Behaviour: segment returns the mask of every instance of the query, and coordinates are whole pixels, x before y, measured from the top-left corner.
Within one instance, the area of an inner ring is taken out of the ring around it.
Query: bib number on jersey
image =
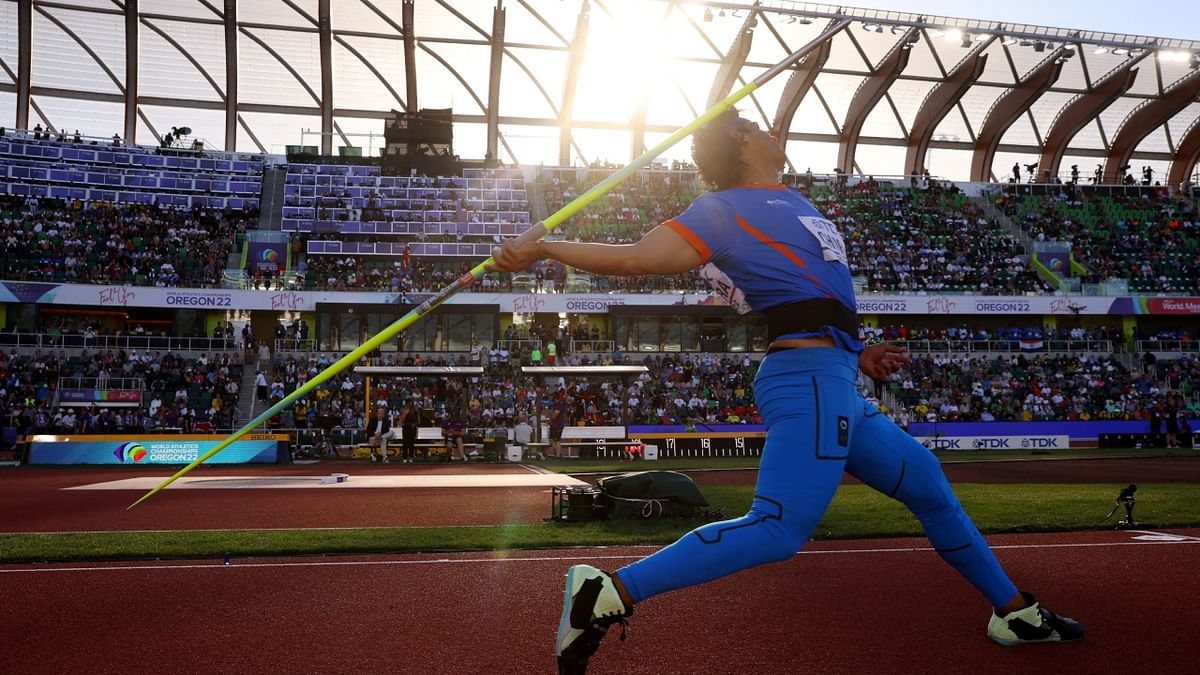
[[[737,313],[744,314],[750,312],[751,308],[747,302],[742,291],[736,287],[727,275],[711,262],[705,265],[700,269],[699,274],[727,304],[734,308]]]
[[[834,225],[826,219],[808,216],[798,216],[798,219],[815,238],[821,247],[823,259],[828,262],[836,261],[848,266],[847,256],[843,238]]]

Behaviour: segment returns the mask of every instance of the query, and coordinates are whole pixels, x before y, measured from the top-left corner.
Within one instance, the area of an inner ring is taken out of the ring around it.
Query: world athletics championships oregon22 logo
[[[148,454],[146,449],[139,442],[128,442],[119,446],[113,453],[119,462],[123,463],[127,462],[138,463]]]

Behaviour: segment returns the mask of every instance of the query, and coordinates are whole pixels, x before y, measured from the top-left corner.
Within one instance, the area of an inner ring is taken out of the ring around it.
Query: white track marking
[[[416,475],[391,475],[385,474],[351,475],[346,482],[325,484],[320,481],[328,475],[299,476],[295,475],[273,476],[197,476],[181,478],[166,489],[330,489],[383,488],[447,488],[584,486],[588,483],[564,474],[534,473],[510,474]],[[146,491],[163,482],[161,477],[136,477],[98,483],[62,488],[66,490],[127,490]]]
[[[0,574],[154,570],[194,570],[308,567],[327,567],[437,565],[557,562],[588,560],[630,560],[643,557],[639,555],[592,555],[581,554],[568,556],[476,557],[469,558],[417,560],[298,561],[284,562],[235,562],[229,565],[218,562],[199,564],[193,563],[174,565],[157,564],[72,567],[29,567],[0,569]],[[1104,542],[1010,544],[992,545],[993,550],[1079,548],[1101,548],[1131,546],[1144,546],[1200,544],[1200,538],[1175,535],[1181,538]],[[882,547],[878,548],[813,550],[801,551],[796,555],[880,554],[918,552],[934,552],[933,547]],[[657,545],[643,548],[658,549]]]

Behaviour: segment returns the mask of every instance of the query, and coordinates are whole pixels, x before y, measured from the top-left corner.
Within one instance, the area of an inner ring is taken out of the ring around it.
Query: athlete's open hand
[[[526,270],[541,258],[539,251],[538,241],[531,241],[519,244],[517,237],[507,239],[498,247],[493,247],[492,252],[493,264],[487,266],[487,271],[500,272],[517,272]]]
[[[859,368],[869,377],[874,380],[882,380],[899,370],[902,366],[911,362],[911,358],[905,353],[905,349],[901,346],[885,343],[877,343],[866,347],[860,355],[859,362]]]

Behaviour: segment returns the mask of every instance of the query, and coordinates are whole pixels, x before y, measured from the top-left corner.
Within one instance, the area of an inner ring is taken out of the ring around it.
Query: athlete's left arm
[[[489,266],[489,271],[520,271],[526,269],[538,260],[549,258],[590,273],[619,276],[630,275],[668,275],[681,273],[697,267],[702,263],[701,255],[679,234],[670,228],[661,225],[656,227],[635,244],[619,245],[542,240],[518,245],[515,238],[506,240],[502,246],[493,249],[494,264]]]
[[[878,343],[865,347],[859,358],[859,367],[861,371],[873,380],[882,380],[899,370],[902,366],[911,362],[911,358],[905,353],[905,349],[901,346],[885,343]]]

